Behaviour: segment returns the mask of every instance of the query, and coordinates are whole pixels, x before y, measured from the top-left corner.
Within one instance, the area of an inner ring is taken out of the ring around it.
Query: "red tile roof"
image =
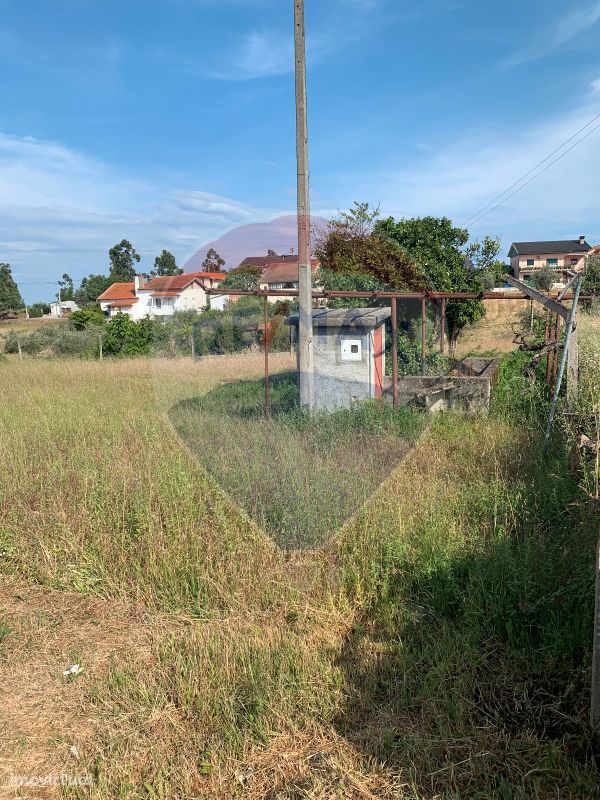
[[[298,262],[289,262],[285,262],[273,263],[267,267],[260,278],[260,284],[279,283],[287,283],[298,282],[299,278],[299,269]],[[314,275],[319,265],[318,259],[311,260],[312,274]]]
[[[135,295],[135,286],[134,282],[115,282],[105,292],[98,297],[98,301],[119,300],[129,300],[134,303],[137,299]]]
[[[187,273],[175,276],[158,276],[151,279],[143,285],[142,290],[169,291],[180,292],[196,279],[201,283],[205,280],[222,280],[226,277],[226,273],[218,272],[197,272],[193,273]]]
[[[138,298],[134,298],[129,300],[116,300],[110,303],[108,307],[111,308],[126,307],[130,307],[139,300],[136,299]]]

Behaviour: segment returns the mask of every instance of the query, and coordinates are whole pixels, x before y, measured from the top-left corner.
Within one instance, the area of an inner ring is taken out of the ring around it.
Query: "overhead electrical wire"
[[[536,171],[551,158],[562,150],[568,144],[597,120],[600,119],[600,112],[537,164],[515,181],[506,189],[480,208],[461,223],[462,225],[473,224],[486,216],[528,185],[551,166],[557,162],[575,147],[600,127],[600,123],[589,131],[543,169],[537,172]],[[524,180],[535,172],[532,178],[525,183],[519,186]],[[492,204],[504,197],[505,198],[495,205]],[[517,187],[513,193],[508,194],[514,187]]]

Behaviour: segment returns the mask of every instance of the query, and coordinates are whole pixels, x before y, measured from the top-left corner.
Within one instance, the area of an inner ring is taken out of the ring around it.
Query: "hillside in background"
[[[269,249],[273,250],[280,254],[290,253],[291,248],[297,253],[297,230],[296,215],[286,215],[265,223],[254,223],[241,226],[229,231],[217,239],[205,245],[186,261],[183,266],[184,272],[192,272],[201,270],[203,262],[209,249],[214,248],[225,260],[226,268],[230,269],[237,266],[246,256],[255,256],[266,255]],[[324,220],[319,217],[312,217],[312,226],[324,224]]]

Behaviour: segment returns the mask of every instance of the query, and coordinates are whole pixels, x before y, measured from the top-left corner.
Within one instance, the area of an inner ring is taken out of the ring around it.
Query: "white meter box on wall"
[[[341,339],[341,358],[345,361],[362,361],[362,343],[360,339]]]

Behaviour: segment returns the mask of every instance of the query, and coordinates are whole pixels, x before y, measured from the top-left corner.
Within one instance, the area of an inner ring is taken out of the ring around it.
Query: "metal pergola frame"
[[[362,299],[374,301],[385,299],[390,300],[391,316],[392,358],[392,405],[398,405],[397,307],[397,300],[421,300],[421,364],[424,371],[426,356],[426,318],[428,301],[440,301],[441,316],[440,335],[440,352],[445,353],[446,323],[446,305],[448,300],[533,300],[541,303],[559,318],[568,316],[569,310],[559,302],[558,298],[542,294],[509,277],[511,283],[518,284],[519,292],[485,291],[478,293],[464,292],[406,291],[340,291],[312,290],[312,300],[331,299]],[[264,335],[263,339],[264,353],[265,415],[269,416],[269,347],[268,324],[268,298],[297,298],[300,292],[296,289],[269,290],[265,289],[225,289],[218,287],[205,290],[208,295],[223,295],[241,297],[245,296],[263,298],[264,312]],[[565,298],[564,289],[560,296],[560,300],[576,299],[576,293]],[[579,301],[592,298],[584,296],[579,296]]]

